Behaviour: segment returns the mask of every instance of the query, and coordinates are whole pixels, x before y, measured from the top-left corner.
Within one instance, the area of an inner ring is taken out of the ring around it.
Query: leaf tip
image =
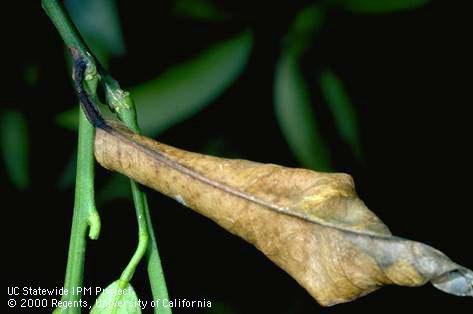
[[[458,268],[448,272],[433,280],[432,279],[432,284],[438,289],[447,293],[452,294],[458,296],[473,297],[473,271],[466,268],[460,266]]]

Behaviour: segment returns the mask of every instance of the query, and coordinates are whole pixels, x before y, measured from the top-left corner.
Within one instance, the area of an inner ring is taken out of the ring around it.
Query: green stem
[[[148,202],[145,194],[143,192],[143,200],[145,207],[148,230],[150,237],[150,243],[148,247],[147,254],[147,269],[151,287],[153,298],[154,300],[161,299],[169,299],[168,292],[162,267],[161,261],[155,236],[151,220],[151,217],[148,205]],[[172,312],[171,307],[155,307],[155,313],[162,314],[171,314]]]
[[[147,223],[145,215],[145,207],[142,201],[142,196],[137,184],[133,181],[131,181],[131,186],[133,198],[135,206],[138,225],[138,245],[135,252],[127,266],[120,276],[120,283],[119,288],[123,289],[126,288],[143,256],[145,255],[149,242]]]
[[[146,229],[146,241],[150,240],[147,246],[147,269],[154,300],[161,299],[169,299],[165,280],[154,231],[152,226],[150,213],[146,195],[134,181],[130,180],[135,205],[140,223],[140,218],[144,218]],[[140,129],[137,120],[136,109],[133,101],[128,92],[122,90],[116,82],[112,86],[106,84],[106,95],[108,103],[127,127],[136,133],[140,133]],[[160,314],[172,314],[171,307],[155,307],[154,312]],[[140,236],[142,230],[140,225]],[[138,255],[138,248],[135,255]]]
[[[91,225],[89,237],[96,238],[100,229],[100,220],[94,205],[93,172],[93,147],[94,131],[92,126],[87,121],[81,109],[79,128],[78,173],[77,177],[76,196],[70,247],[68,259],[68,266],[66,272],[66,288],[82,286],[86,241],[85,237],[87,225]],[[86,80],[92,80],[95,85],[89,87],[91,96],[96,98],[95,90],[98,79],[96,71],[98,71],[106,92],[108,101],[128,127],[138,133],[139,131],[136,116],[136,111],[133,103],[127,92],[122,91],[117,81],[112,78],[92,55],[73,24],[63,8],[56,0],[42,0],[42,6],[59,32],[67,47],[78,49],[82,55],[88,59],[88,71],[90,75]],[[120,286],[123,288],[127,286],[144,254],[147,253],[148,259],[148,272],[154,299],[168,299],[168,295],[152,225],[146,196],[140,189],[139,185],[131,180],[131,185],[138,223],[139,231],[138,246],[132,258],[120,277]],[[155,307],[155,313],[165,314],[171,313],[171,308]],[[73,300],[80,299],[80,295],[75,295]],[[85,218],[84,212],[90,213]]]
[[[42,6],[45,11],[61,36],[66,46],[69,48],[73,47],[79,50],[86,56],[90,59],[92,59],[91,55],[88,53],[88,49],[82,38],[61,4],[56,0],[42,0]],[[94,60],[89,60],[90,62],[94,62]]]
[[[83,281],[84,265],[86,246],[87,227],[90,227],[88,236],[92,239],[97,239],[100,231],[100,218],[95,206],[94,187],[94,164],[93,147],[95,130],[90,124],[81,109],[79,120],[78,153],[76,183],[74,209],[71,232],[64,288],[74,292],[77,287],[83,287]],[[63,296],[62,301],[79,301],[81,298],[81,294],[73,293],[69,293]],[[79,308],[72,307],[67,309],[58,308],[54,313],[81,313]]]
[[[93,150],[95,130],[87,120],[81,109],[79,120],[78,153],[76,183],[74,209],[64,287],[72,292],[78,287],[83,287],[83,281],[84,265],[86,246],[87,227],[90,227],[88,236],[92,239],[97,239],[100,232],[100,218],[95,206],[94,187],[94,159]],[[75,47],[86,52],[86,47],[70,20],[61,6],[57,1],[49,0],[43,0],[42,3],[44,9],[59,32],[67,47]],[[90,56],[89,60],[90,68],[86,86],[94,94],[97,86],[98,80],[92,58]],[[79,301],[81,298],[81,294],[75,293],[69,293],[62,298],[63,301]],[[80,308],[74,307],[66,309],[58,308],[54,313],[80,313]]]
[[[42,0],[42,6],[43,8],[61,36],[62,40],[68,48],[75,48],[80,51],[81,55],[85,57],[90,65],[96,68],[104,82],[109,85],[119,85],[107,72],[97,59],[91,54],[89,49],[80,34],[63,7],[57,0]]]

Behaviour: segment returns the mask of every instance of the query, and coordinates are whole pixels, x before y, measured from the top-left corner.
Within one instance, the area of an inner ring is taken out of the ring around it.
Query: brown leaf
[[[322,305],[330,305],[349,301],[389,284],[408,286],[420,286],[429,281],[440,290],[460,296],[473,296],[473,272],[453,262],[441,252],[424,244],[392,236],[389,230],[375,214],[371,212],[357,196],[352,179],[349,175],[338,173],[322,173],[303,169],[287,168],[272,164],[264,164],[243,160],[236,160],[213,157],[189,152],[159,143],[133,133],[115,122],[110,122],[111,127],[96,130],[95,152],[98,162],[106,168],[119,172],[176,200],[211,219],[227,230],[251,243],[296,280]]]

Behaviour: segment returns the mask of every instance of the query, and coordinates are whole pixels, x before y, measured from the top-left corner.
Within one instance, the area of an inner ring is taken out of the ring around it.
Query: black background
[[[471,233],[472,160],[471,145],[472,124],[470,111],[472,103],[471,69],[472,6],[470,1],[434,1],[429,5],[414,11],[377,16],[358,15],[340,10],[332,10],[314,48],[303,60],[305,73],[312,86],[316,86],[315,68],[322,64],[330,66],[343,80],[358,111],[365,157],[363,166],[357,163],[339,138],[317,91],[312,94],[323,132],[331,147],[336,169],[354,175],[361,198],[390,228],[394,234],[427,243],[441,250],[459,264],[472,268]],[[1,13],[16,16],[16,21],[3,28],[1,109],[19,109],[27,116],[30,132],[32,186],[22,193],[7,184],[4,167],[0,168],[3,226],[3,259],[7,261],[3,269],[7,286],[53,287],[62,285],[65,269],[74,191],[58,191],[55,185],[76,144],[76,135],[57,126],[54,116],[71,107],[75,100],[68,77],[61,40],[41,9],[40,4],[33,1],[17,2]],[[220,5],[237,17],[231,22],[201,22],[172,16],[170,3],[118,1],[128,54],[112,61],[111,72],[125,87],[150,79],[169,66],[190,58],[209,45],[249,26],[255,32],[254,48],[247,68],[233,86],[201,113],[161,134],[159,141],[198,152],[212,139],[221,139],[227,150],[251,160],[297,166],[279,129],[274,116],[272,93],[274,68],[281,46],[281,40],[295,14],[309,2],[285,1],[270,4],[256,1],[223,1]],[[322,309],[298,284],[251,246],[209,221],[156,192],[148,191],[161,256],[171,298],[204,299],[226,303],[238,313],[350,313],[365,311],[424,311],[427,307],[465,314],[472,305],[472,300],[445,294],[429,285],[419,288],[387,287],[353,302]],[[117,278],[133,252],[136,241],[136,228],[132,206],[128,202],[114,201],[100,209],[103,225],[100,240],[88,244],[84,285],[104,287]],[[132,282],[141,299],[151,299],[144,267],[140,267]],[[33,87],[26,87],[21,73],[31,63],[39,66],[39,83]],[[97,185],[104,184],[107,173],[103,170],[97,169]]]

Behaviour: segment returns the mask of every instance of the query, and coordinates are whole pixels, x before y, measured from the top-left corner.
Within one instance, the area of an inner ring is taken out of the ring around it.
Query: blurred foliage
[[[173,67],[155,79],[130,89],[132,95],[137,106],[139,124],[146,135],[154,136],[174,125],[190,117],[204,108],[219,96],[239,75],[247,63],[251,51],[252,41],[251,32],[246,31],[238,35],[214,46],[205,51],[191,61]]]
[[[213,20],[217,21],[220,20],[224,20],[228,18],[227,14],[223,11],[216,7],[214,2],[210,0],[175,0],[174,12],[178,15],[187,16],[197,19],[208,20]]]
[[[422,6],[430,2],[429,0],[330,0],[331,3],[340,7],[344,9],[352,11],[358,13],[369,13],[373,14],[382,13],[388,13],[396,11],[414,9],[418,7]]]
[[[301,57],[312,44],[317,33],[323,26],[325,19],[325,10],[317,5],[311,5],[301,10],[295,17],[289,28],[288,32],[283,39],[285,45],[284,46],[283,53],[290,53],[295,54],[298,58]]]
[[[320,83],[323,95],[328,106],[332,113],[334,120],[334,122],[341,136],[346,143],[350,145],[355,156],[361,161],[362,157],[361,138],[360,140],[358,120],[355,109],[349,97],[344,88],[343,83],[331,70],[324,70],[320,76]]]
[[[15,187],[22,190],[27,188],[30,182],[29,171],[29,164],[28,160],[29,156],[28,129],[26,120],[23,114],[17,111],[11,111],[3,112],[0,117],[0,139],[2,155],[6,168],[8,176]]]
[[[276,67],[275,80],[275,105],[276,115],[282,131],[291,149],[301,164],[309,168],[326,171],[330,170],[332,167],[329,155],[329,150],[323,138],[318,129],[318,124],[312,107],[308,88],[300,71],[296,58],[291,53],[280,58]]]
[[[299,59],[310,45],[315,32],[323,25],[323,13],[318,7],[310,6],[299,13],[292,24],[286,37],[286,45],[276,65],[274,87],[275,112],[281,129],[290,148],[300,163],[306,167],[323,171],[328,171],[332,169],[329,150],[319,130],[317,119],[311,101],[310,91],[300,69]]]

